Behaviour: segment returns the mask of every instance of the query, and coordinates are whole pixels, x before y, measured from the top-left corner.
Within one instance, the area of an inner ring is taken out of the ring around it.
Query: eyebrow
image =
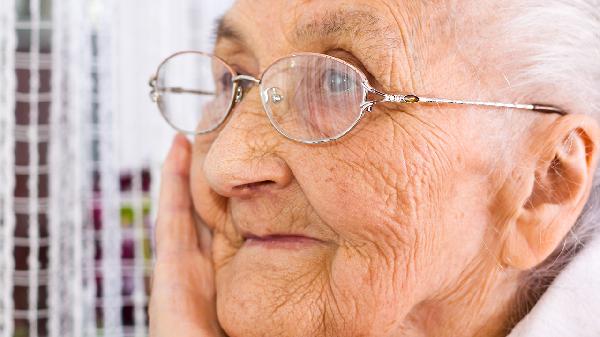
[[[217,42],[222,39],[228,39],[237,40],[241,42],[245,41],[242,33],[228,20],[224,16],[217,19],[215,23],[214,35],[216,36],[215,42],[216,40]]]
[[[369,12],[358,10],[338,10],[338,11],[326,13],[318,18],[311,18],[309,21],[301,23],[292,33],[293,38],[299,41],[303,41],[314,40],[338,36],[344,34],[359,34],[365,30],[370,33],[375,33],[381,30],[378,17]],[[216,22],[215,33],[217,42],[222,39],[227,39],[236,40],[243,43],[247,40],[240,29],[236,27],[235,23],[226,17],[221,17]]]
[[[335,36],[342,34],[358,34],[367,27],[378,27],[378,18],[371,13],[358,10],[338,10],[340,11],[330,12],[319,18],[315,18],[298,26],[293,34],[295,38],[302,41]],[[379,29],[374,28],[368,30],[371,32],[379,31]]]

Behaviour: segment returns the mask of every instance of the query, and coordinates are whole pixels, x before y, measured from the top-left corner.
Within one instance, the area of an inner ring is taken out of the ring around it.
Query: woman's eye
[[[324,80],[325,81],[324,86],[328,89],[330,93],[339,93],[351,91],[354,89],[355,82],[350,79],[348,72],[341,72],[334,70],[328,70],[325,75]]]
[[[223,73],[220,78],[219,81],[219,88],[227,88],[231,86],[232,78],[231,74],[227,73]]]

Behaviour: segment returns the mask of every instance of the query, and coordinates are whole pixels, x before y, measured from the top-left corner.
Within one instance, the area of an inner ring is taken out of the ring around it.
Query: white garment
[[[575,257],[558,276],[533,308],[513,330],[508,337],[600,337],[600,238],[596,238],[587,244]]]

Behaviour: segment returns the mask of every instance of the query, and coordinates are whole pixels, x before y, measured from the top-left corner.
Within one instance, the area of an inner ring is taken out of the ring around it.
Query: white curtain
[[[14,56],[16,44],[15,19],[15,5],[14,0],[5,0],[0,3],[0,227],[0,251],[2,255],[0,259],[0,312],[2,316],[0,320],[0,330],[6,335],[10,335],[14,329],[14,322],[10,313],[14,311],[12,297],[14,283],[13,236],[15,225],[14,199],[15,169],[14,148],[15,122],[14,118],[15,94],[15,61]]]
[[[213,22],[231,5],[232,1],[181,0],[1,0],[0,5],[0,327],[0,336],[147,336],[147,290],[152,266],[152,226],[158,191],[160,166],[173,134],[148,97],[148,79],[163,58],[176,51],[186,49],[211,50]]]

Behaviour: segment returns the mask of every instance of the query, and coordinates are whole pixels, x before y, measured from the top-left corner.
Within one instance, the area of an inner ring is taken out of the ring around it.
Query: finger
[[[198,236],[199,238],[200,248],[204,256],[211,258],[212,254],[211,255],[212,239],[212,232],[205,223],[199,216],[196,216],[196,220]]]
[[[157,257],[163,254],[169,254],[186,251],[198,250],[198,240],[189,185],[189,174],[191,162],[191,145],[183,135],[178,134],[174,139],[170,150],[162,169],[158,216],[155,233]]]

